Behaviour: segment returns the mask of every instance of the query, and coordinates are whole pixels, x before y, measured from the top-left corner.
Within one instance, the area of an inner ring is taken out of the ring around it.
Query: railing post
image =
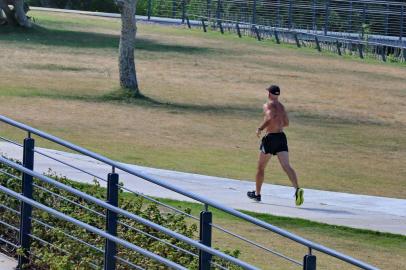
[[[277,44],[280,44],[279,34],[278,33],[276,29],[275,28],[274,33],[275,39]]]
[[[319,41],[317,36],[315,36],[316,47],[319,52],[321,52],[321,49]]]
[[[148,6],[147,13],[148,19],[149,21],[151,16],[152,10],[152,0],[148,0]]]
[[[311,252],[311,248],[309,248],[309,254],[308,254],[304,256],[303,265],[303,270],[316,270],[316,256],[312,255]]]
[[[294,37],[297,47],[300,48],[301,47],[299,39],[297,33],[294,33]]]
[[[18,269],[23,269],[24,265],[28,263],[29,261],[30,242],[31,226],[32,206],[26,203],[22,202],[21,204],[20,225],[20,233],[19,238],[20,246],[23,250],[23,255],[18,255]],[[23,166],[28,169],[33,170],[34,166],[34,139],[31,138],[31,134],[28,132],[28,137],[24,139],[23,150]],[[33,187],[33,177],[23,172],[22,179],[22,195],[28,198],[32,199]]]
[[[186,16],[186,20],[188,28],[191,29],[191,26],[190,21],[188,16]]]
[[[363,44],[361,43],[358,44],[359,57],[362,59],[364,58],[363,53]]]
[[[211,227],[212,219],[212,213],[208,211],[206,210],[201,212],[200,215],[200,243],[201,243],[209,247],[211,247],[212,235],[212,225]],[[199,253],[199,270],[210,270],[211,268],[210,262],[211,260],[212,255],[209,253],[200,250]]]
[[[236,23],[236,27],[237,33],[240,39],[242,37],[240,27],[238,23]]]
[[[341,50],[341,46],[338,40],[336,40],[336,46],[338,55],[341,56],[342,54]]]
[[[113,167],[113,172],[108,174],[107,195],[107,203],[108,203],[116,207],[118,206],[118,186],[119,174],[115,173]],[[116,259],[115,257],[117,253],[116,243],[107,239],[106,238],[105,245],[104,268],[104,270],[116,270]],[[107,210],[106,221],[106,232],[112,235],[117,236],[117,214],[111,210]]]
[[[259,41],[261,41],[261,38],[259,30],[256,26],[253,26],[253,29],[255,33],[258,40]]]
[[[203,31],[206,32],[207,32],[206,26],[204,18],[201,19],[202,23]]]
[[[221,34],[224,34],[224,29],[222,25],[222,23],[219,19],[218,23],[220,30]]]
[[[381,53],[382,61],[386,62],[386,55],[385,48],[386,47],[382,46],[380,48]]]

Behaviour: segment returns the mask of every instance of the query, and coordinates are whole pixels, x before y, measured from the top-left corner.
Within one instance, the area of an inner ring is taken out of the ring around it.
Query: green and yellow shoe
[[[297,206],[299,206],[303,204],[304,200],[304,190],[300,188],[297,188],[295,194],[295,202]]]

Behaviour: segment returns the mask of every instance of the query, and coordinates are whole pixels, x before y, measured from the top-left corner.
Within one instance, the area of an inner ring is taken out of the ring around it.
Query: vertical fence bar
[[[210,19],[211,15],[211,0],[207,0],[207,18]]]
[[[19,237],[20,245],[23,250],[23,255],[18,255],[18,269],[23,269],[25,264],[29,263],[30,239],[29,234],[31,234],[31,226],[32,206],[26,203],[21,202],[20,215],[20,233]],[[34,166],[34,150],[35,144],[34,139],[31,138],[31,134],[28,132],[28,137],[24,139],[23,148],[23,166],[28,169],[33,170]],[[23,173],[22,178],[22,195],[28,198],[32,199],[33,187],[33,178],[30,174]]]
[[[367,6],[365,2],[363,6],[362,21],[362,38],[364,35],[364,26],[366,23],[366,12]]]
[[[186,11],[186,1],[184,0],[182,0],[182,23],[186,22],[185,21]]]
[[[280,27],[281,27],[281,23],[280,12],[280,0],[278,0],[277,3],[277,17],[276,15],[277,21],[277,26]]]
[[[313,31],[316,31],[317,30],[316,21],[316,0],[312,0],[312,23]]]
[[[152,0],[148,0],[148,7],[147,12],[148,20],[150,20],[152,9]]]
[[[388,35],[388,29],[389,13],[389,5],[387,2],[386,7],[385,16],[384,23],[385,35]]]
[[[352,22],[353,6],[353,1],[349,1],[350,5],[349,9],[349,13],[348,28],[348,32],[351,33],[352,31]]]
[[[252,24],[254,25],[256,24],[256,20],[257,4],[257,0],[253,0],[253,4],[252,17]]]
[[[172,17],[175,18],[176,16],[176,0],[172,0]]]
[[[211,247],[212,235],[212,225],[211,227],[212,219],[212,213],[206,210],[200,213],[200,242],[205,245],[209,247]],[[210,263],[212,255],[208,253],[201,250],[199,252],[199,270],[211,270]]]
[[[113,172],[108,174],[107,193],[107,202],[113,206],[118,207],[118,185],[119,175],[116,173],[114,173],[114,167]],[[105,243],[104,270],[116,270],[116,258],[117,250],[116,243],[110,240],[106,239]],[[117,213],[107,209],[106,222],[106,232],[112,235],[117,236]]]
[[[223,0],[217,0],[217,5],[216,16],[216,20],[219,21],[221,20],[221,1]]]
[[[401,8],[400,24],[400,35],[399,40],[402,41],[403,35],[404,18],[404,5],[402,5]]]
[[[325,20],[324,31],[324,35],[327,35],[329,22],[330,4],[330,0],[326,0],[325,13]]]
[[[288,26],[290,30],[292,27],[292,18],[293,14],[292,13],[293,5],[292,0],[289,0],[289,4],[288,19]]]

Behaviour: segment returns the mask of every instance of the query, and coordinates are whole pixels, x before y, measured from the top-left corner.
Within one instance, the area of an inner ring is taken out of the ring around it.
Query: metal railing
[[[106,232],[110,237],[92,228],[91,231],[108,239],[105,248],[105,269],[114,269],[114,261],[116,249],[114,243],[124,244],[113,237],[117,229],[117,214],[121,215],[129,219],[134,220],[184,242],[200,250],[199,257],[199,269],[209,269],[213,265],[212,256],[217,256],[247,269],[258,269],[255,267],[211,248],[212,242],[212,228],[215,228],[270,254],[275,255],[301,267],[305,270],[312,270],[316,268],[316,257],[311,251],[315,250],[333,257],[363,269],[378,269],[373,266],[344,254],[308,240],[282,229],[209,199],[170,184],[164,180],[144,173],[125,165],[34,128],[1,115],[0,121],[4,123],[22,130],[28,133],[28,137],[24,141],[23,167],[1,156],[0,162],[23,173],[23,195],[14,194],[3,187],[2,191],[22,201],[21,214],[23,220],[20,227],[20,246],[30,249],[21,235],[29,235],[30,221],[30,205],[51,213],[60,218],[66,217],[32,201],[32,189],[29,184],[33,177],[66,191],[102,207],[107,210],[107,215],[97,214],[107,220]],[[185,196],[203,204],[204,208],[199,218],[162,203],[152,198],[146,197],[151,200],[187,216],[200,221],[200,233],[199,242],[160,226],[133,214],[118,207],[118,189],[123,188],[127,191],[143,196],[138,192],[123,187],[118,184],[118,178],[117,169],[123,171],[169,190]],[[101,200],[56,181],[39,173],[32,171],[34,152],[41,153],[34,146],[34,141],[32,137],[34,134],[42,138],[99,161],[111,167],[111,172],[108,176],[107,182],[107,203]],[[210,207],[214,208],[288,239],[306,247],[308,251],[303,257],[303,263],[265,246],[230,231],[212,222],[212,212],[208,211]],[[85,226],[73,220],[69,220],[79,226]],[[126,242],[125,247],[134,248]],[[221,269],[228,269],[218,265],[214,265]],[[17,147],[21,145],[14,142]],[[21,263],[27,262],[22,259]],[[10,140],[0,137],[6,141]],[[24,213],[29,216],[24,217]]]
[[[316,31],[320,30],[326,34],[330,31],[343,33],[344,35],[353,33],[396,37],[400,42],[406,35],[405,29],[406,23],[405,19],[406,5],[404,1],[345,0],[247,0],[243,1],[237,0],[165,0],[161,1],[139,0],[137,14],[151,16],[182,19],[184,21],[186,15],[195,16],[224,21],[235,21],[240,23],[284,28]]]
[[[148,7],[144,13],[142,9],[138,13],[147,15],[149,20],[152,16],[164,18],[175,18],[189,26],[200,25],[206,33],[208,27],[220,30],[223,34],[225,29],[235,32],[240,36],[245,35],[253,36],[260,40],[270,38],[274,38],[278,44],[282,40],[289,43],[296,43],[299,47],[310,44],[320,50],[330,50],[340,55],[345,54],[358,54],[360,58],[370,55],[383,61],[387,61],[390,56],[393,61],[406,62],[406,2],[396,1],[350,0],[273,0],[269,1],[253,0],[242,1],[236,0],[166,0],[162,1],[142,0],[139,5]],[[148,1],[148,6],[142,3]]]

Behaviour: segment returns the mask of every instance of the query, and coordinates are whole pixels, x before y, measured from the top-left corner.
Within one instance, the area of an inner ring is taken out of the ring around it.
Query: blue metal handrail
[[[150,258],[166,265],[171,268],[176,269],[186,270],[186,268],[173,262],[169,260],[137,246],[122,239],[115,236],[109,234],[104,231],[71,217],[64,214],[54,209],[39,203],[1,185],[0,186],[0,191],[19,200],[37,208],[53,215],[63,220],[67,221],[85,229],[96,234],[112,241],[123,246],[139,253]]]
[[[307,247],[321,252],[361,268],[369,270],[377,270],[378,268],[332,249],[323,246],[291,233],[276,226],[270,224],[238,211],[230,207],[221,204],[215,201],[170,184],[160,179],[134,169],[128,166],[78,146],[74,144],[34,128],[1,115],[0,116],[0,121],[31,133],[75,151],[98,160],[111,166],[148,181],[175,192],[227,213],[278,234]],[[24,171],[28,174],[40,178],[44,178],[44,176],[35,172],[30,171],[23,167],[17,164],[19,169],[18,170]],[[104,202],[99,200],[104,205],[102,206],[113,211],[122,210],[114,207]],[[7,159],[0,158],[1,163],[3,161],[10,163]],[[202,249],[214,255],[214,254],[207,250],[205,250],[206,246],[202,245]],[[47,178],[51,181],[55,181],[54,180]],[[58,181],[56,184],[61,185]],[[92,197],[86,194],[84,195]]]
[[[61,189],[104,208],[143,224],[177,239],[193,246],[199,249],[231,262],[246,269],[259,269],[242,261],[219,251],[213,248],[208,247],[179,233],[170,230],[166,228],[118,207],[112,206],[112,205],[101,200],[69,186],[34,171],[28,169],[3,157],[0,156],[0,162],[10,167],[20,171],[42,181],[55,186]],[[0,190],[5,188],[0,185]],[[30,203],[30,205],[37,206]],[[55,212],[57,210],[51,209]],[[119,242],[112,240],[117,243]]]

